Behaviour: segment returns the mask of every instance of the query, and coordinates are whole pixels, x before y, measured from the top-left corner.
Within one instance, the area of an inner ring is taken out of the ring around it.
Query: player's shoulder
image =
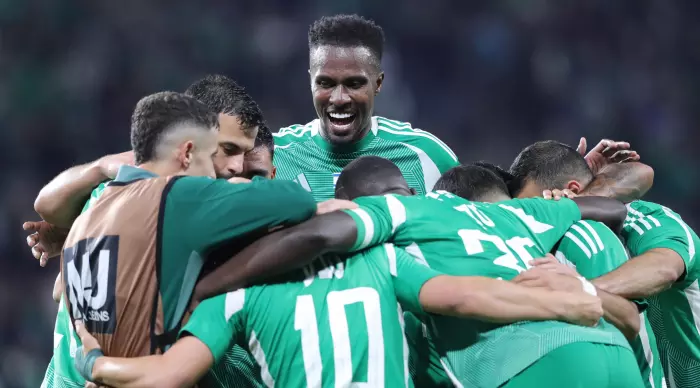
[[[438,137],[427,131],[413,127],[411,123],[407,122],[390,119],[375,115],[372,119],[377,136],[386,140],[402,142],[419,148],[428,154],[433,153],[445,153],[456,162],[457,158],[453,151],[442,141]]]
[[[608,246],[614,243],[617,245],[618,237],[612,230],[602,223],[590,220],[580,220],[573,224],[566,233],[562,241],[572,243],[579,247],[590,258],[592,254],[603,251]]]
[[[306,124],[293,124],[286,127],[280,128],[278,132],[273,133],[273,137],[276,149],[280,148],[283,149],[294,143],[304,141],[312,136],[317,120],[313,120]]]
[[[663,213],[664,208],[669,209],[662,205],[657,203],[641,200],[636,200],[626,204],[628,211],[628,216],[637,216],[650,214],[655,213]]]

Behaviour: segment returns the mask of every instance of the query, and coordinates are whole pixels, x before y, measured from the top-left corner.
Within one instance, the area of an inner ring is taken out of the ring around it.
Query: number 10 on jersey
[[[312,294],[298,296],[296,300],[294,326],[296,331],[300,332],[307,387],[322,387],[323,363],[320,348],[332,350],[334,367],[335,387],[346,386],[352,381],[354,369],[352,363],[351,342],[350,331],[346,311],[346,306],[357,303],[361,304],[364,312],[367,336],[368,355],[367,378],[367,383],[352,383],[351,387],[375,387],[384,385],[384,342],[381,317],[380,298],[377,291],[368,287],[360,287],[339,291],[333,291],[327,294],[324,307],[327,312],[331,338],[325,338],[322,345],[319,335],[319,322]]]

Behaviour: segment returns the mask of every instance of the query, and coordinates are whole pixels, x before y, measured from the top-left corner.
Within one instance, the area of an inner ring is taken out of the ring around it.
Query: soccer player
[[[549,189],[568,189],[577,194],[584,192],[594,177],[583,157],[574,149],[564,144],[554,141],[542,141],[529,146],[522,150],[510,168],[519,187],[512,187],[514,195],[520,198]],[[556,256],[559,261],[575,268],[581,275],[590,280],[603,275],[617,268],[628,260],[627,252],[615,233],[603,224],[594,221],[584,220],[573,225],[556,248]],[[607,313],[612,311],[603,300],[607,320],[616,325],[628,338],[636,355],[645,384],[650,388],[664,386],[664,378],[658,351],[656,338],[647,317],[647,312],[642,312],[634,323],[630,321],[635,316],[619,319]]]
[[[61,255],[62,275],[69,312],[74,317],[85,321],[86,327],[99,341],[109,354],[128,356],[152,354],[174,342],[198,275],[208,252],[224,242],[277,226],[297,223],[313,215],[317,206],[308,194],[293,183],[264,180],[242,185],[234,185],[222,180],[215,180],[212,159],[217,147],[216,135],[217,117],[203,104],[192,97],[172,92],[163,92],[143,98],[136,106],[132,119],[132,146],[138,167],[122,166],[115,180],[107,185],[99,200],[74,221]],[[245,207],[240,199],[246,197]]]
[[[275,285],[261,286],[236,291],[204,301],[197,309],[183,331],[192,335],[182,339],[164,355],[134,360],[122,360],[111,358],[97,358],[93,366],[85,365],[87,374],[104,383],[115,386],[184,385],[193,384],[201,373],[225,350],[230,339],[246,342],[262,368],[262,374],[267,386],[345,386],[355,382],[374,387],[387,386],[407,386],[407,351],[401,330],[403,308],[419,312],[426,311],[480,317],[499,322],[530,318],[544,319],[552,313],[539,311],[543,297],[558,299],[557,294],[535,289],[515,288],[511,285],[484,278],[461,278],[441,276],[388,243],[353,255],[327,255],[315,261],[313,265]],[[397,167],[392,165],[396,172],[392,180],[382,180],[387,174],[366,171],[361,178],[370,180],[376,189],[384,181],[383,191],[401,189],[411,194]],[[271,235],[255,243],[240,255],[246,255],[264,247],[277,237]],[[578,294],[570,294],[569,299],[584,295],[579,289]],[[90,351],[90,340],[86,337],[85,348]]]
[[[617,269],[595,280],[596,286],[613,293],[629,298],[649,298],[648,317],[655,334],[665,375],[670,387],[685,388],[697,387],[700,376],[700,291],[697,286],[700,279],[700,261],[696,251],[700,245],[699,235],[682,220],[681,216],[664,206],[654,203],[640,200],[627,204],[629,212],[622,231],[622,237],[632,258]]]
[[[409,184],[422,194],[430,190],[442,172],[458,164],[457,158],[450,148],[432,134],[412,127],[409,123],[374,116],[374,98],[381,92],[384,76],[381,66],[384,43],[384,34],[381,28],[373,22],[356,15],[338,15],[319,19],[310,27],[309,34],[310,83],[315,110],[318,118],[305,125],[293,125],[281,129],[275,134],[276,164],[280,169],[278,178],[297,181],[318,200],[332,198],[334,194],[334,185],[341,171],[349,162],[362,155],[377,155],[390,160],[398,165]]]
[[[263,124],[259,129],[255,142],[254,148],[245,154],[242,177],[250,179],[256,176],[260,176],[269,179],[274,179],[276,175],[277,170],[273,162],[274,154],[274,145],[273,136],[269,128]]]
[[[434,269],[453,275],[479,275],[508,280],[525,271],[533,256],[539,257],[550,251],[572,225],[583,217],[605,221],[613,226],[623,220],[626,212],[623,205],[619,202],[603,198],[585,198],[594,202],[582,202],[566,199],[556,202],[539,199],[513,200],[492,204],[470,202],[445,192],[432,192],[424,196],[390,196],[357,198],[360,208],[313,218],[298,226],[279,232],[275,241],[269,241],[261,255],[273,256],[300,250],[305,255],[333,251],[356,250],[381,242],[391,241]],[[455,385],[487,387],[566,386],[574,383],[599,387],[643,387],[634,355],[621,332],[574,326],[559,322],[523,322],[511,325],[486,324],[477,321],[435,316],[430,319],[430,330],[443,363]],[[594,287],[584,282],[589,290]]]

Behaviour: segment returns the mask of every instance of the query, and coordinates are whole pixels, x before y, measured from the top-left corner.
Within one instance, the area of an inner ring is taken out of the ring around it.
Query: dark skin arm
[[[603,167],[593,180],[580,195],[597,196],[602,196],[617,199],[626,203],[639,199],[653,186],[654,171],[650,166],[637,162],[610,164]]]
[[[244,287],[256,282],[276,276],[311,263],[315,257],[330,251],[346,251],[354,244],[357,234],[357,227],[352,217],[342,212],[337,211],[315,217],[301,224],[268,235],[258,240],[224,263],[218,268],[200,280],[197,285],[194,292],[194,299],[198,301]]]
[[[580,210],[582,219],[586,219],[598,221],[605,224],[614,231],[619,232],[627,215],[627,209],[623,203],[614,199],[602,197],[577,197],[572,199],[578,206]]]

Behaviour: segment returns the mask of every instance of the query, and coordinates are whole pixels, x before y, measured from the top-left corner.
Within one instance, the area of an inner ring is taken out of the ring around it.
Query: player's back
[[[424,196],[404,197],[391,195],[358,199],[359,209],[348,211],[358,224],[358,242],[374,243],[388,240],[424,261],[432,268],[447,275],[480,276],[510,280],[529,267],[528,262],[549,252],[574,222],[580,220],[580,211],[573,201],[565,199],[558,202],[535,199],[514,200],[491,204],[471,202],[445,192],[433,192]],[[437,350],[455,378],[465,385],[481,387],[497,386],[504,383],[547,353],[565,344],[576,342],[589,342],[611,344],[630,347],[622,334],[555,321],[535,322],[521,322],[509,325],[492,324],[480,321],[440,316],[434,316],[430,325]]]
[[[261,368],[262,380],[267,386],[300,387],[333,387],[365,384],[369,387],[401,387],[412,386],[408,374],[408,351],[403,331],[403,311],[397,301],[403,299],[402,304],[415,312],[418,308],[418,294],[422,285],[431,275],[420,275],[427,269],[405,253],[395,249],[390,243],[357,253],[349,258],[332,255],[322,257],[296,275],[286,276],[280,283],[243,289],[205,301],[197,309],[184,330],[201,339],[199,322],[207,322],[209,332],[217,318],[206,311],[224,310],[226,319],[238,344],[249,350]],[[413,277],[405,275],[405,260],[414,263]],[[398,297],[396,293],[414,295],[408,299]],[[205,340],[216,345],[220,340]]]
[[[160,304],[156,272],[157,264],[156,236],[158,232],[160,200],[162,192],[168,184],[169,178],[151,178],[124,184],[114,183],[107,186],[100,199],[76,219],[67,238],[62,255],[62,275],[65,286],[67,305],[72,318],[83,320],[88,330],[97,338],[105,353],[114,356],[141,356],[153,353],[152,335],[163,328],[163,316]]]

